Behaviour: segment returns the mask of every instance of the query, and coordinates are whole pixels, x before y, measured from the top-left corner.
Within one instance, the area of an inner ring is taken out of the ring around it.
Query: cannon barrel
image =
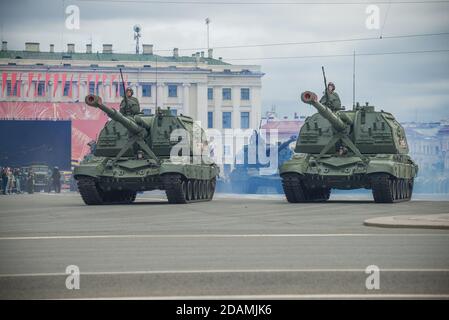
[[[338,131],[343,131],[346,129],[347,125],[343,122],[341,118],[333,112],[327,107],[320,103],[316,94],[310,91],[306,91],[301,94],[301,100],[305,103],[309,104],[315,107],[321,115],[329,121],[334,128]]]
[[[90,94],[85,97],[85,103],[92,107],[98,108],[104,112],[112,119],[120,123],[131,132],[134,134],[140,133],[145,129],[140,126],[134,121],[126,117],[116,110],[109,108],[102,103],[101,97],[94,95]]]

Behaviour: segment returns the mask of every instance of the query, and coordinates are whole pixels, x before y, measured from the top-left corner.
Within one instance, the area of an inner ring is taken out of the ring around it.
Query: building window
[[[170,109],[170,114],[173,116],[177,116],[177,109]]]
[[[222,127],[223,129],[232,128],[232,113],[230,112],[223,112],[222,115]]]
[[[142,84],[142,97],[151,97],[151,84]]]
[[[231,94],[231,88],[223,88],[222,90],[223,100],[231,100],[232,95]]]
[[[7,80],[6,85],[6,92],[7,96],[11,96],[11,81]],[[2,87],[3,89],[3,86]]]
[[[149,116],[152,115],[152,110],[149,108],[143,108],[142,111],[145,116]]]
[[[241,112],[241,128],[244,129],[248,129],[249,127],[249,112]]]
[[[89,94],[95,94],[95,83],[93,82],[89,82]]]
[[[179,96],[177,94],[177,85],[168,85],[168,97],[175,97]]]
[[[38,94],[36,95],[41,96],[45,96],[45,86],[44,81],[39,81],[38,84],[37,88]]]
[[[248,88],[241,88],[241,100],[250,100],[250,89]]]
[[[213,100],[213,88],[208,88],[208,100]]]
[[[70,83],[69,82],[65,82],[63,92],[63,96],[69,96],[70,87]]]
[[[207,128],[213,128],[213,112],[208,112],[208,121]]]

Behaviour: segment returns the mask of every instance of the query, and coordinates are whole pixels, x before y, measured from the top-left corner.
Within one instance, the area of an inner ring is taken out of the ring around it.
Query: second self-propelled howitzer
[[[388,203],[407,200],[411,199],[414,179],[419,168],[408,155],[408,147],[404,130],[391,113],[380,111],[375,111],[374,107],[367,104],[365,106],[355,105],[352,111],[334,111],[320,103],[316,94],[307,90],[301,94],[302,101],[315,107],[318,113],[308,117],[301,128],[292,159],[284,163],[280,169],[285,196],[289,202],[325,201],[329,199],[331,189],[354,189],[361,188],[372,189],[373,196],[375,201]]]
[[[91,205],[118,203],[131,203],[135,200],[137,192],[156,189],[165,190],[169,203],[183,203],[212,200],[215,189],[215,182],[220,169],[205,155],[196,156],[193,152],[194,132],[200,133],[195,136],[201,139],[195,143],[207,146],[207,141],[204,131],[194,123],[193,119],[183,115],[173,116],[169,110],[158,109],[155,115],[124,115],[119,112],[104,105],[100,97],[93,95],[89,95],[84,99],[87,105],[101,110],[107,114],[111,120],[107,122],[99,135],[93,156],[74,169],[74,176],[78,183],[78,189],[85,203]],[[173,160],[171,150],[180,143],[187,143],[188,154],[182,154],[183,161]]]

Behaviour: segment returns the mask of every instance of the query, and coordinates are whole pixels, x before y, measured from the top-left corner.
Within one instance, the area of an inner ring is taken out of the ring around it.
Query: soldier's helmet
[[[333,82],[329,82],[328,85],[328,87],[331,86],[333,91],[335,90],[335,84]]]
[[[133,89],[129,87],[126,89],[126,92],[130,91],[131,93],[131,97],[133,94]]]

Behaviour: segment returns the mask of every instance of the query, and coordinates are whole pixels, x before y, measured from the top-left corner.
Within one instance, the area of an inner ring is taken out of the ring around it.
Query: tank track
[[[407,201],[411,199],[413,191],[413,186],[414,182],[413,178],[409,179],[402,179],[393,177],[387,174],[377,174],[372,177],[371,183],[372,185],[372,190],[374,201],[377,203],[393,203]]]
[[[129,190],[121,190],[103,191],[98,185],[95,179],[90,177],[80,177],[77,181],[78,189],[81,196],[86,205],[92,205],[117,204],[129,204],[135,201],[136,197],[136,192]]]
[[[208,180],[188,179],[183,178],[180,174],[165,174],[162,179],[169,204],[182,204],[196,202],[208,201],[212,200],[215,191],[216,179],[214,178]]]
[[[307,188],[305,185],[305,181],[297,174],[292,173],[290,174],[284,174],[282,177],[282,184],[287,201],[291,203],[312,202],[323,202],[328,200],[330,196],[330,188]]]

